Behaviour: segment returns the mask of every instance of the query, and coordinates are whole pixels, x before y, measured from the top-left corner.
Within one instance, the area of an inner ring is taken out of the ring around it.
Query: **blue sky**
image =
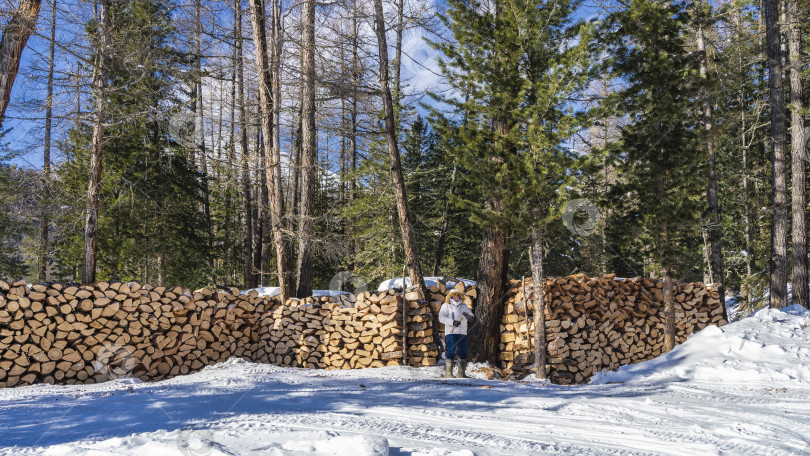
[[[19,166],[42,169],[42,141],[44,126],[45,73],[47,66],[48,38],[51,13],[51,1],[46,0],[42,5],[36,33],[31,37],[23,54],[20,70],[11,95],[11,103],[7,111],[4,126],[9,131],[3,139],[18,156],[10,162]],[[418,29],[406,34],[404,41],[403,77],[407,80],[413,95],[410,100],[415,106],[420,101],[430,102],[423,92],[440,87],[441,79],[436,61],[436,54],[424,40],[425,34]],[[91,3],[79,0],[58,3],[57,40],[64,48],[57,47],[57,70],[72,70],[78,62],[69,53],[85,54],[82,27],[75,24],[88,20],[92,14]],[[71,119],[61,119],[57,114],[75,110],[75,91],[75,81],[68,87],[56,87],[57,106],[55,112],[53,137],[58,141],[75,121]],[[578,17],[589,17],[598,14],[598,9],[593,3],[589,3],[578,12]],[[231,20],[230,12],[224,11],[221,26],[227,26]],[[250,34],[249,17],[246,10],[244,33],[247,38]],[[62,159],[54,148],[52,160],[57,162]],[[444,1],[440,0],[434,7],[439,10],[443,9]],[[83,111],[87,109],[87,100],[83,100]],[[63,25],[71,21],[75,23],[70,26]],[[246,42],[246,52],[251,43]],[[77,43],[71,47],[65,43]]]

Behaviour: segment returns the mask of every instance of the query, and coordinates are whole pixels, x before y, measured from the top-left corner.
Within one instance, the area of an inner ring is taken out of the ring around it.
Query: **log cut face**
[[[638,363],[661,355],[664,350],[665,315],[663,303],[663,284],[646,278],[616,279],[614,274],[593,278],[580,274],[568,277],[550,278],[543,284],[546,296],[545,326],[546,330],[547,369],[551,381],[561,384],[579,384],[587,382],[595,373],[604,370],[614,370],[623,365]],[[521,281],[512,281],[500,327],[501,333],[500,356],[505,376],[519,376],[529,371],[529,365],[534,358],[534,325],[532,298],[524,299]],[[717,290],[700,283],[674,283],[672,292],[675,305],[676,329],[676,343],[683,343],[689,335],[711,325],[723,326],[726,322]]]

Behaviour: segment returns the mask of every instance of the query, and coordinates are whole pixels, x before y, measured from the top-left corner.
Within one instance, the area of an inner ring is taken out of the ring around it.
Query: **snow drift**
[[[763,382],[768,383],[790,381],[810,383],[810,311],[797,305],[782,310],[772,309],[762,309],[750,317],[723,327],[710,326],[689,337],[687,341],[666,354],[652,360],[622,367],[615,371],[604,371],[596,374],[590,383],[599,384],[626,382],[640,382],[701,380],[727,384]]]

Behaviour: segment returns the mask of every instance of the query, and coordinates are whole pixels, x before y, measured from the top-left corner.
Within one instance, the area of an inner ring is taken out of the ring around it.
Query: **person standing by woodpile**
[[[439,321],[444,324],[446,349],[445,372],[443,378],[453,378],[453,359],[458,357],[458,369],[455,378],[467,378],[465,370],[467,361],[468,351],[467,338],[468,322],[474,322],[475,318],[472,312],[467,305],[463,303],[464,294],[457,290],[452,290],[446,297],[445,302],[442,306],[439,313]]]

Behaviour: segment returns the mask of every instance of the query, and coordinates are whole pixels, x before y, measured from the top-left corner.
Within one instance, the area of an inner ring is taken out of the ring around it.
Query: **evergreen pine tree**
[[[443,73],[456,93],[469,94],[463,101],[453,98],[441,98],[454,109],[455,119],[433,112],[434,125],[441,136],[453,139],[452,155],[477,188],[480,198],[470,199],[456,196],[455,201],[484,230],[477,278],[479,295],[476,311],[480,323],[471,332],[473,352],[479,359],[495,361],[501,300],[505,290],[511,237],[519,239],[532,230],[536,241],[542,243],[537,235],[557,214],[559,191],[567,180],[574,159],[564,144],[582,124],[569,97],[583,88],[589,79],[589,27],[572,20],[578,2],[530,2],[524,5],[498,1],[489,7],[478,3],[451,1],[445,23],[452,30],[455,42],[434,44],[446,57],[440,62]],[[534,268],[538,280],[542,280],[542,271]]]
[[[673,278],[683,272],[684,258],[688,258],[689,242],[696,241],[699,224],[700,197],[705,186],[694,176],[703,176],[701,148],[697,141],[698,121],[696,98],[699,85],[697,78],[698,54],[688,52],[685,36],[688,19],[684,4],[634,0],[628,7],[615,13],[609,18],[607,40],[614,55],[611,64],[615,76],[626,81],[626,87],[607,103],[614,103],[627,118],[626,124],[621,128],[621,139],[612,146],[613,156],[617,163],[619,180],[614,190],[614,204],[621,200],[628,222],[625,226],[635,225],[637,237],[648,249],[647,256],[652,274],[663,279],[663,298],[667,320],[665,349],[670,350],[674,345],[674,310],[671,290]]]

